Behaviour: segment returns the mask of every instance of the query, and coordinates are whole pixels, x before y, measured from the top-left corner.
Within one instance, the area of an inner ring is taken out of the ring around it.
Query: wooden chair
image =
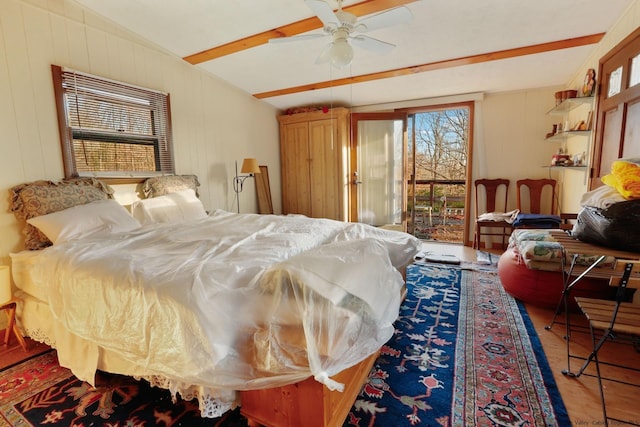
[[[551,214],[555,214],[556,198],[556,180],[552,179],[523,179],[516,182],[517,209],[523,213],[541,214],[546,213]],[[545,199],[544,195],[549,195],[551,199]],[[525,200],[525,194],[528,194],[528,200]],[[548,210],[544,208],[551,208]],[[544,188],[548,186],[550,188]]]
[[[593,348],[590,354],[585,360],[580,370],[576,373],[566,372],[570,375],[577,377],[581,375],[592,361],[595,363],[604,420],[604,425],[608,426],[608,420],[629,424],[629,422],[611,417],[607,415],[600,365],[606,363],[599,360],[598,353],[607,340],[614,339],[629,338],[637,347],[640,343],[640,305],[626,302],[627,294],[626,289],[640,289],[640,261],[624,260],[617,260],[609,284],[618,288],[615,301],[580,297],[575,298],[582,312],[587,318],[591,335]],[[638,372],[636,368],[620,365],[624,360],[616,360],[614,366],[632,370]],[[600,338],[596,341],[596,331],[601,332]],[[640,387],[640,384],[631,384],[635,385]]]
[[[487,213],[496,212],[505,213],[507,209],[508,193],[510,182],[508,179],[479,179],[474,181],[475,187],[475,210],[476,216],[473,247],[480,250],[482,236],[489,236],[487,242],[488,244],[494,235],[501,237],[501,248],[504,249],[508,238],[512,231],[512,227],[510,223],[504,220],[479,220],[480,213]],[[482,189],[484,189],[484,209],[481,209],[480,202],[482,194]],[[498,196],[501,187],[504,187],[504,196]]]
[[[3,343],[5,347],[8,347],[10,342],[11,334],[12,332],[14,334],[21,346],[24,351],[28,351],[26,342],[16,324],[16,317],[15,317],[17,306],[18,300],[14,298],[4,303],[0,304],[0,311],[5,311],[7,315],[8,321],[8,325],[6,329]]]

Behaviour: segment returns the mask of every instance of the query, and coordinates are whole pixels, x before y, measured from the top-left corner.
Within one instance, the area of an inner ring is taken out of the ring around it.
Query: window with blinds
[[[169,96],[164,93],[123,83],[52,65],[52,70],[66,177],[90,176],[109,178],[140,178],[174,172],[169,101]]]

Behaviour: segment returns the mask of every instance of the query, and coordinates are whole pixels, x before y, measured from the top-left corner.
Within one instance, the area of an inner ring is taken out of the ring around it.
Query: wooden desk
[[[18,300],[14,298],[0,305],[0,310],[4,310],[8,317],[8,325],[5,331],[5,335],[3,343],[5,347],[9,345],[11,335],[11,331],[15,335],[19,342],[22,348],[26,353],[27,349],[27,345],[22,335],[15,322],[15,316],[17,305]]]

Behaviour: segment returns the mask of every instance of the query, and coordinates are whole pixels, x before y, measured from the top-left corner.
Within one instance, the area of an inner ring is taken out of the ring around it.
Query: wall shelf
[[[564,115],[574,109],[586,104],[592,104],[594,97],[592,96],[590,97],[585,97],[569,98],[564,101],[547,112],[548,115]]]
[[[571,131],[561,132],[557,133],[552,136],[544,139],[547,141],[560,141],[565,140],[570,137],[576,136],[583,137],[587,137],[591,135],[591,130],[569,130]]]
[[[587,169],[588,166],[584,165],[580,166],[567,166],[555,165],[553,166],[549,165],[545,165],[547,166],[542,166],[543,168],[554,169],[570,169],[583,170]]]

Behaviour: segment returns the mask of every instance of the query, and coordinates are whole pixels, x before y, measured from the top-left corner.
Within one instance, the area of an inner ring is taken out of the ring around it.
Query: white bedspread
[[[400,302],[400,290],[404,280],[398,270],[410,263],[420,247],[420,241],[407,234],[358,224],[293,216],[238,214],[218,211],[203,220],[145,227],[131,232],[68,242],[42,250],[32,272],[34,281],[48,284],[48,303],[57,322],[85,343],[89,357],[81,357],[72,349],[58,348],[60,360],[82,379],[92,382],[99,348],[118,355],[136,367],[134,375],[144,377],[159,376],[167,380],[166,386],[177,392],[197,385],[211,396],[224,395],[224,391],[271,387],[299,381],[311,375],[331,387],[338,387],[328,377],[357,363],[375,351],[391,337]]]

